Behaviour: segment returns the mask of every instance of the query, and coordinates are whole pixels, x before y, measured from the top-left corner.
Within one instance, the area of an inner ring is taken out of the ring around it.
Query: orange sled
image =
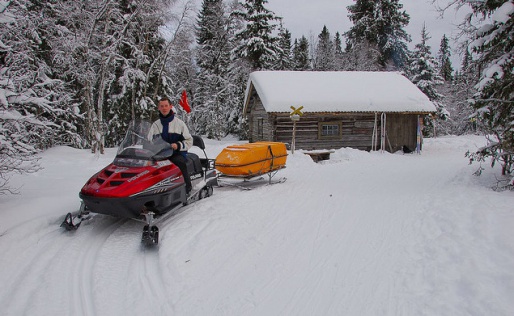
[[[284,143],[276,142],[258,142],[238,145],[232,145],[225,148],[222,151],[217,157],[215,161],[215,168],[224,175],[229,176],[246,178],[258,176],[285,168],[287,153],[286,147]]]

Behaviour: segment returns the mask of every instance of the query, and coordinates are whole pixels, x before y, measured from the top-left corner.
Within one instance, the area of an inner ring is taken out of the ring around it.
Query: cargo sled
[[[268,175],[270,184],[273,176],[281,169],[286,168],[287,152],[285,144],[278,142],[258,142],[246,144],[234,145],[226,147],[222,151],[217,157],[215,161],[215,168],[219,173],[219,178],[236,178],[245,180],[249,180],[259,178],[264,175]]]

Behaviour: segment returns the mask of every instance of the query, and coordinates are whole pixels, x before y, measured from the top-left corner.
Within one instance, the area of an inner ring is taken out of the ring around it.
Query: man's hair
[[[171,104],[171,102],[169,98],[165,96],[163,97],[161,97],[159,101],[159,102],[164,101],[166,101]]]

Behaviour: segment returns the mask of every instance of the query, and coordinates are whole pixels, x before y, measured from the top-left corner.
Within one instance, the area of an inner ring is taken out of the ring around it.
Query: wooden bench
[[[329,160],[330,158],[330,154],[336,152],[333,150],[316,150],[312,151],[305,151],[304,154],[309,155],[313,160],[313,161],[317,163],[319,161],[325,160]]]

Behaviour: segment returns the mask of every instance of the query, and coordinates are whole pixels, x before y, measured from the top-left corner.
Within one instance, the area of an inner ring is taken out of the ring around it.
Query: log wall
[[[296,124],[296,149],[314,150],[319,149],[338,149],[344,147],[370,151],[372,147],[372,137],[375,120],[375,113],[308,113],[304,114]],[[292,140],[293,123],[288,113],[267,113],[262,104],[257,94],[253,91],[253,95],[247,108],[250,132],[249,134],[250,142],[263,141],[276,141],[291,144]],[[386,150],[392,152],[401,150],[404,144],[413,151],[416,147],[417,114],[387,113],[386,122]],[[320,128],[321,123],[332,123],[340,126],[340,134],[333,137],[321,137]],[[381,113],[377,113],[377,128],[376,147],[380,150]]]
[[[370,151],[371,147],[374,118],[374,114],[332,114],[328,113],[318,114],[313,114],[309,113],[302,116],[296,124],[296,149],[314,150],[315,149],[337,149],[343,147],[348,147]],[[292,137],[293,123],[287,114],[278,114],[274,116],[274,120],[276,131],[276,141],[290,143],[292,142]],[[340,124],[341,132],[339,136],[335,137],[324,137],[320,136],[320,123],[329,123]]]

